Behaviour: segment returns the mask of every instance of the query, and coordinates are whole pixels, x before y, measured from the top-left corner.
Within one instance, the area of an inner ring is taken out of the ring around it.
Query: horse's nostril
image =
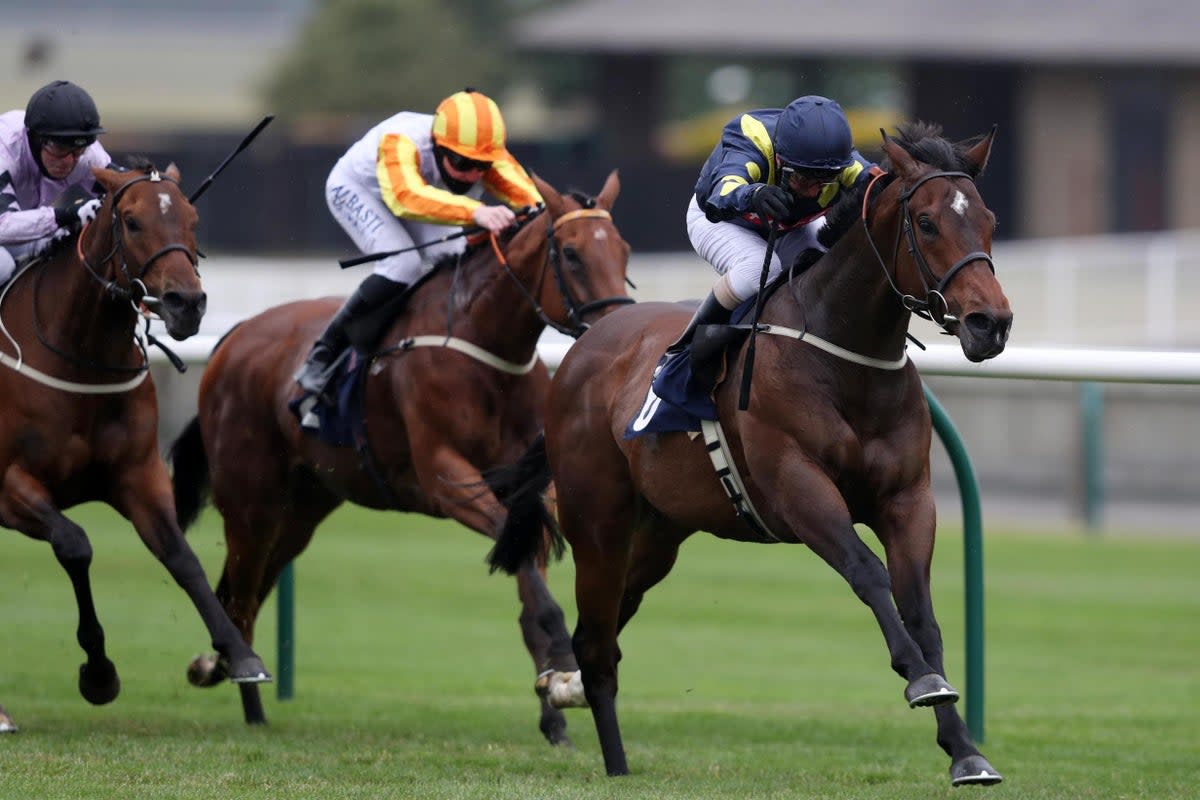
[[[167,291],[161,299],[164,309],[174,313],[191,312],[202,314],[206,311],[207,298],[205,292],[189,292]]]

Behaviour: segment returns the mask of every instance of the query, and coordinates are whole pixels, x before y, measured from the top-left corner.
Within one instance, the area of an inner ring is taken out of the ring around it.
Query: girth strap
[[[736,468],[722,428],[718,421],[701,419],[700,423],[708,454],[720,483],[733,505],[737,516],[749,525],[763,540],[778,542],[782,541],[778,537],[771,533],[755,508],[746,491],[744,483]]]

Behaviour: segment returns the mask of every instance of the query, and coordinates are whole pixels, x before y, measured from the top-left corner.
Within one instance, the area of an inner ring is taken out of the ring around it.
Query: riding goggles
[[[779,164],[780,184],[787,185],[794,177],[801,185],[818,185],[823,187],[836,182],[842,170],[825,170],[800,168],[781,163]]]
[[[450,166],[457,171],[462,172],[476,171],[487,172],[492,166],[492,162],[474,160],[446,148],[444,153]]]
[[[70,137],[66,138],[47,138],[43,140],[42,147],[55,157],[62,158],[69,156],[79,156],[95,141],[95,137]]]

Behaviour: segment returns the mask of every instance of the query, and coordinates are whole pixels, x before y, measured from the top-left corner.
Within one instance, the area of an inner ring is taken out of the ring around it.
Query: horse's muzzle
[[[168,334],[175,340],[180,341],[196,334],[206,310],[207,298],[203,291],[169,291],[164,293],[160,301],[152,308],[164,321]]]
[[[1011,329],[1013,315],[1009,310],[996,312],[972,312],[966,315],[959,327],[958,335],[965,356],[972,362],[979,362],[998,356],[1005,348]]]

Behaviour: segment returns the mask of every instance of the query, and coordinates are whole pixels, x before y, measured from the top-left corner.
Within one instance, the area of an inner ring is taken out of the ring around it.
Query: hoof
[[[222,682],[227,676],[224,666],[216,654],[205,654],[195,657],[189,664],[187,670],[187,678],[189,683],[194,686],[204,688],[212,687]]]
[[[550,670],[539,675],[535,685],[535,692],[541,697],[546,698],[551,706],[558,709],[567,708],[588,708],[588,702],[584,693],[580,671],[562,672]]]
[[[905,697],[911,708],[934,706],[957,702],[960,694],[940,676],[935,673],[930,673],[911,682],[906,688]]]
[[[236,684],[271,682],[273,679],[260,658],[255,655],[251,655],[235,662],[228,668],[228,676],[230,681]]]
[[[564,728],[556,728],[551,730],[543,732],[548,742],[552,746],[570,750],[575,749],[574,743],[567,734]]]
[[[2,706],[0,708],[0,734],[7,733],[16,733],[19,729]]]
[[[952,781],[952,786],[971,785],[991,785],[1000,783],[1003,778],[982,755],[972,755],[952,764],[950,770]]]
[[[539,729],[551,746],[560,746],[573,749],[573,744],[566,732],[567,726],[566,719],[562,711],[551,706],[547,695],[541,695],[541,716],[539,722]]]
[[[110,660],[106,659],[95,663],[86,662],[80,666],[78,683],[80,694],[90,703],[94,705],[102,705],[112,702],[120,693],[120,680],[115,667]]]

